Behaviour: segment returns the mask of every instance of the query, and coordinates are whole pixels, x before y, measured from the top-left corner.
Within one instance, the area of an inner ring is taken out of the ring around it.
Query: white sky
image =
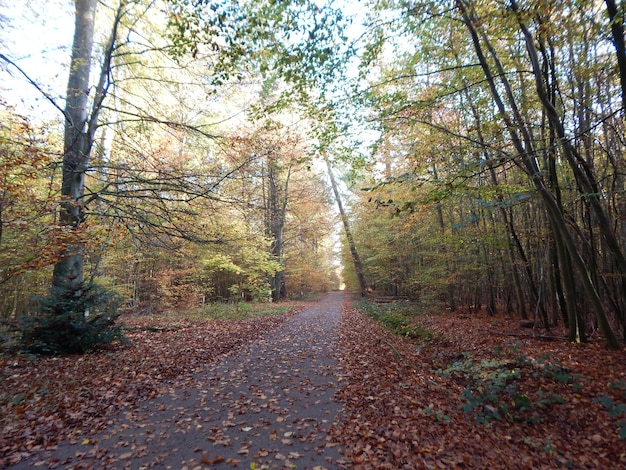
[[[67,69],[70,55],[69,50],[73,35],[73,0],[0,0],[0,14],[3,18],[0,34],[0,51],[13,61],[48,93],[56,99],[62,99],[67,79]],[[0,94],[8,103],[17,106],[19,111],[29,115],[37,115],[46,119],[58,117],[58,111],[13,67],[0,60]],[[63,106],[62,100],[59,104]]]

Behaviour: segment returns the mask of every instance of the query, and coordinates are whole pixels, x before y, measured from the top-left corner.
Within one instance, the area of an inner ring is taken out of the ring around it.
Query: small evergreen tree
[[[48,297],[38,298],[38,307],[35,313],[22,317],[20,326],[23,347],[28,352],[45,355],[74,354],[81,354],[92,351],[115,340],[124,341],[120,326],[116,324],[121,303],[120,297],[113,292],[97,284],[81,284],[74,290],[66,289],[53,290]]]

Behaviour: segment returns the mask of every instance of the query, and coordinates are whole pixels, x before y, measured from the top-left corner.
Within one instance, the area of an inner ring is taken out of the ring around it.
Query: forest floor
[[[457,312],[416,316],[421,338],[404,338],[393,335],[354,308],[347,295],[333,294],[322,302],[302,304],[299,313],[231,321],[213,321],[131,316],[124,319],[131,345],[120,345],[103,352],[77,357],[52,358],[0,355],[0,467],[23,468],[268,468],[327,469],[495,468],[626,468],[626,419],[626,353],[607,351],[600,340],[581,346],[540,337],[540,332],[520,328],[516,320]]]

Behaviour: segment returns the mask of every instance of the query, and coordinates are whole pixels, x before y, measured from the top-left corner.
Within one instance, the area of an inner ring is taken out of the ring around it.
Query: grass
[[[195,308],[184,311],[173,311],[167,312],[166,317],[181,319],[218,320],[238,320],[250,318],[277,315],[284,315],[289,313],[298,309],[298,305],[292,304],[256,303],[238,302],[240,303],[218,303],[208,304],[202,307]]]
[[[399,336],[426,341],[431,340],[435,337],[433,333],[421,325],[414,323],[415,312],[413,307],[408,302],[397,302],[383,305],[379,305],[369,302],[363,298],[355,303],[356,308],[361,312],[369,316],[382,325],[391,332]]]

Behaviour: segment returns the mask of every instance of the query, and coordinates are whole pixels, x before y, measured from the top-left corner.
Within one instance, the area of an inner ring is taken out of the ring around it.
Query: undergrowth
[[[610,393],[613,397],[606,395],[594,399],[594,401],[602,404],[611,417],[623,417],[623,420],[618,422],[618,434],[621,439],[626,439],[626,381],[622,379],[617,382],[613,382],[609,386]]]
[[[298,307],[288,304],[260,303],[254,303],[240,302],[238,303],[214,303],[205,305],[205,306],[185,311],[171,311],[166,314],[167,317],[176,318],[200,319],[211,320],[238,320],[250,318],[277,315],[283,315],[291,312]]]
[[[544,357],[532,363],[520,356],[513,360],[501,358],[486,359],[479,361],[474,360],[469,354],[465,354],[465,359],[451,364],[446,368],[435,371],[438,375],[450,378],[462,384],[464,388],[461,393],[463,411],[474,415],[477,421],[486,424],[493,420],[524,421],[529,424],[538,423],[544,418],[544,414],[554,405],[564,403],[564,399],[550,390],[555,383],[564,384],[579,392],[581,386],[580,381],[585,378],[573,373],[558,363]],[[532,377],[539,386],[530,393],[524,393],[520,388],[521,383],[526,376]]]
[[[413,307],[409,303],[401,301],[382,305],[372,303],[365,299],[360,299],[355,303],[355,307],[362,313],[366,314],[386,328],[386,329],[399,336],[426,341],[430,340],[434,338],[434,334],[423,326],[414,322],[415,312]]]

